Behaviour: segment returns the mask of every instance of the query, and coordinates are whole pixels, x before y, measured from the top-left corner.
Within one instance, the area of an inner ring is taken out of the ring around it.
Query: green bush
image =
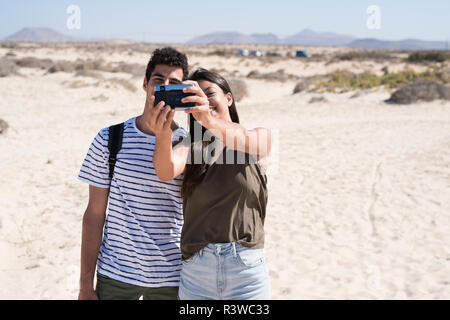
[[[384,86],[388,88],[397,88],[415,81],[436,81],[434,82],[445,84],[450,82],[450,71],[446,69],[433,69],[422,72],[416,72],[413,70],[408,68],[396,73],[389,73],[379,76],[371,72],[365,72],[357,74],[344,70],[337,71],[323,76],[315,81],[313,91],[345,92],[353,90],[374,88],[375,87]]]
[[[349,72],[350,71],[337,71],[326,76],[315,84],[314,91],[326,91],[335,92],[339,89],[340,92],[345,92],[350,90],[363,89],[367,89],[381,85],[381,79],[376,75],[370,72],[365,72],[357,74]]]

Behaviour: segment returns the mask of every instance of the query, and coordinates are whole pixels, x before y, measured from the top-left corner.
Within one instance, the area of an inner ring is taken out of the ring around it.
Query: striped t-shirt
[[[125,122],[122,147],[118,154],[113,177],[110,185],[108,160],[109,156],[108,143],[109,129],[105,128],[98,133],[91,144],[78,176],[80,180],[97,187],[110,188],[108,212],[105,224],[103,239],[97,262],[97,272],[102,275],[121,282],[146,287],[163,287],[178,286],[181,267],[180,236],[183,222],[182,203],[180,192],[182,181],[182,176],[168,182],[162,182],[158,179],[152,161],[156,137],[142,132],[136,127],[136,116]],[[179,140],[187,135],[187,131],[180,127],[173,134],[173,140]]]

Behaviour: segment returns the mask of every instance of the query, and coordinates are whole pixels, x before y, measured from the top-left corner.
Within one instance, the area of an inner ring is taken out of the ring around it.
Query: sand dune
[[[247,127],[265,126],[273,129],[277,140],[269,174],[269,204],[266,223],[267,262],[270,271],[273,299],[450,299],[450,233],[450,102],[438,101],[401,106],[383,103],[391,94],[384,89],[373,89],[351,99],[354,92],[342,94],[291,93],[296,82],[274,82],[246,79],[249,95],[238,104],[241,121]],[[88,187],[75,178],[91,141],[100,128],[126,120],[142,111],[144,99],[143,90],[133,93],[120,86],[88,78],[80,79],[88,85],[72,89],[67,83],[79,79],[68,73],[45,74],[45,70],[22,68],[22,75],[0,78],[0,117],[8,122],[9,128],[0,138],[0,299],[73,299],[77,297],[82,215],[87,203]],[[263,68],[261,61],[248,59],[248,67],[239,57],[221,58],[192,53],[191,63],[209,68],[236,70],[238,75],[245,76],[250,70]],[[284,69],[302,76],[329,72],[323,61],[311,64],[286,60],[267,67],[264,71]],[[73,60],[81,55],[78,49],[57,50],[42,48],[16,54]],[[136,53],[126,62],[145,63],[148,58],[144,53]],[[115,62],[123,58],[118,54],[101,56]],[[312,97],[325,96],[326,102],[309,103]],[[128,81],[140,89],[142,80],[136,78]],[[1,48],[0,56],[11,50]],[[377,70],[385,64],[372,64]],[[178,120],[184,122],[183,115],[178,114]]]

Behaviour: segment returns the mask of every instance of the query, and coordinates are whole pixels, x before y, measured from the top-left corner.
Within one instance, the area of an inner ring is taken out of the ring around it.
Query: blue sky
[[[450,0],[430,0],[424,1],[408,0],[308,0],[257,0],[219,0],[156,1],[152,0],[143,1],[67,0],[0,0],[0,40],[24,27],[49,27],[68,35],[88,37],[126,38],[140,41],[167,42],[184,42],[195,36],[217,31],[235,31],[248,34],[272,32],[280,37],[290,36],[306,28],[352,35],[359,37],[368,37],[392,40],[407,38],[416,38],[428,40],[450,41]],[[66,11],[70,4],[79,6],[81,13],[81,28],[77,30],[69,30],[66,25],[69,15]],[[365,23],[369,17],[365,10],[371,5],[378,5],[381,13],[381,29],[369,29]]]

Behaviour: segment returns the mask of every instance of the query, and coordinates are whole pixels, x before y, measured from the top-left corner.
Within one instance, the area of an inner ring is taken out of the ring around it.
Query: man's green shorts
[[[138,300],[142,297],[143,300],[177,300],[178,296],[178,287],[169,287],[149,288],[132,285],[117,281],[98,274],[97,275],[97,279],[96,292],[100,300]]]

